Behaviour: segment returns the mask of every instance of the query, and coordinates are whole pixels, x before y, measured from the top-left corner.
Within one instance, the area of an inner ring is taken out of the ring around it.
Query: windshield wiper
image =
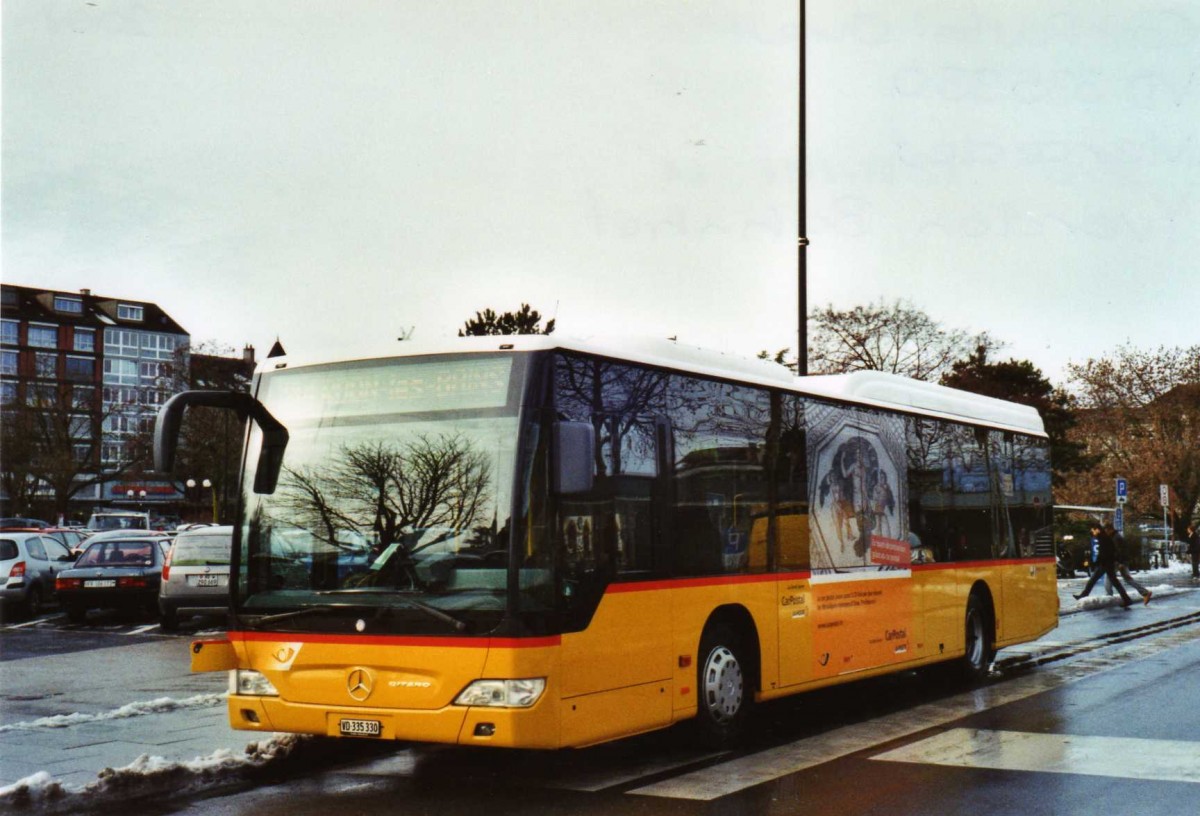
[[[466,622],[424,602],[406,597],[398,597],[397,602],[384,609],[392,609],[402,606],[418,610],[453,627],[456,631],[461,632],[467,628]],[[328,590],[317,593],[322,596],[337,595],[395,595],[394,590],[378,588],[359,588],[355,589]]]
[[[334,611],[336,607],[318,606],[311,606],[288,612],[266,615],[259,618],[251,624],[247,624],[252,628],[257,628],[265,624],[269,624],[311,615],[321,615],[328,614]]]
[[[429,615],[450,625],[458,632],[463,632],[467,627],[467,623],[443,611],[423,602],[408,598],[400,598],[399,603],[392,606],[406,606],[416,609]]]

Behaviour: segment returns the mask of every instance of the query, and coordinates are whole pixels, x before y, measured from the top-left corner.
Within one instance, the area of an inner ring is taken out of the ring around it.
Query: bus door
[[[671,594],[654,578],[660,577],[663,553],[658,521],[659,493],[657,458],[650,449],[648,461],[627,448],[611,467],[617,474],[597,476],[592,491],[559,498],[558,529],[563,562],[566,633],[562,637],[561,690],[564,705],[563,740],[575,743],[604,739],[664,725],[670,721],[672,697],[670,683],[672,677]]]

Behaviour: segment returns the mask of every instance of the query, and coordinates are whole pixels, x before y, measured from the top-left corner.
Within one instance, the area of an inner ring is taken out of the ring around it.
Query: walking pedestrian
[[[1122,608],[1128,608],[1132,602],[1123,586],[1115,575],[1115,556],[1113,540],[1104,531],[1099,521],[1095,521],[1091,525],[1092,542],[1097,556],[1097,562],[1087,583],[1081,593],[1073,596],[1077,601],[1087,596],[1100,578],[1106,575],[1122,597]]]
[[[1108,522],[1104,527],[1104,531],[1112,540],[1114,545],[1116,573],[1130,586],[1134,588],[1141,596],[1144,604],[1148,605],[1153,594],[1131,576],[1128,566],[1130,557],[1127,543],[1122,534],[1116,530],[1112,523]],[[1113,592],[1113,585],[1106,575],[1105,580],[1106,594],[1111,596]]]
[[[1200,579],[1200,527],[1194,522],[1187,526],[1187,535],[1188,551],[1190,555],[1192,574],[1193,580]]]

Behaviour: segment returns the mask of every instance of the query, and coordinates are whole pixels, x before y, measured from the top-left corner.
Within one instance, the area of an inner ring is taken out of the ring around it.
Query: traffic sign
[[[1123,478],[1116,478],[1116,502],[1119,504],[1124,504],[1127,500],[1127,480]]]
[[[1169,484],[1160,484],[1159,499],[1161,505],[1165,510],[1169,505]]]
[[[1124,520],[1124,507],[1122,505],[1115,508],[1113,524],[1116,532],[1123,534]]]

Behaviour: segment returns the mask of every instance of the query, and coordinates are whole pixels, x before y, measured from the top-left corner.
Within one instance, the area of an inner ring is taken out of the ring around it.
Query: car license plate
[[[219,580],[220,576],[214,575],[199,575],[195,577],[195,585],[199,587],[215,587],[220,586]]]
[[[116,579],[98,579],[96,580],[85,580],[83,584],[85,588],[115,588],[116,584]]]
[[[340,732],[343,736],[368,737],[377,737],[381,735],[381,721],[350,719],[342,719],[339,724]]]

